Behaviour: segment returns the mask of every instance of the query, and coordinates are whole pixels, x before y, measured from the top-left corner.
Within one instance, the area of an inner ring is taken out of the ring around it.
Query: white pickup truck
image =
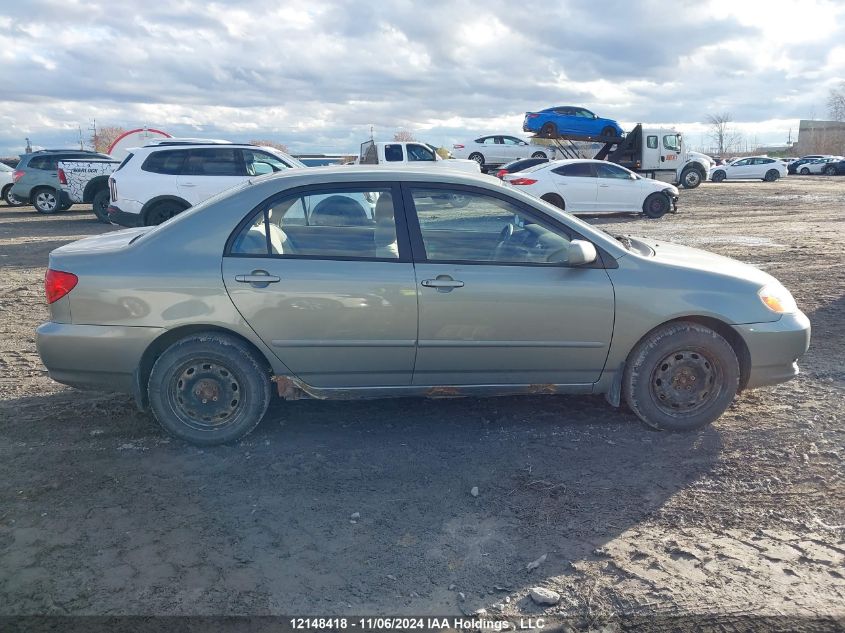
[[[481,172],[480,166],[475,160],[461,159],[444,159],[438,155],[435,148],[428,144],[417,142],[376,142],[371,140],[361,144],[360,154],[357,160],[358,164],[420,167],[449,168],[476,174]]]
[[[91,159],[61,161],[58,164],[58,176],[61,187],[68,195],[73,204],[91,202],[93,211],[100,222],[109,223],[107,211],[109,203],[109,192],[108,179],[110,174],[117,169],[121,161],[117,160]]]

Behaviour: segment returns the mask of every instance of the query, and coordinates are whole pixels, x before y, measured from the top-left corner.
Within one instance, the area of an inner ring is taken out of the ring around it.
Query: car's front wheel
[[[665,215],[670,210],[671,204],[669,197],[665,194],[660,192],[656,192],[648,196],[644,202],[643,207],[643,213],[648,217],[652,219],[657,219]]]
[[[719,183],[723,182],[726,178],[726,173],[722,170],[718,170],[712,174],[711,179],[713,183]]]
[[[616,137],[617,133],[615,129],[611,126],[606,126],[602,131],[601,136],[609,138]]]
[[[4,188],[2,192],[2,196],[4,200],[8,206],[20,206],[24,204],[24,201],[18,198],[11,193],[12,185],[9,185]]]
[[[253,430],[264,416],[271,398],[269,367],[245,343],[233,336],[216,332],[208,332],[189,336],[171,345],[155,362],[148,383],[149,400],[154,416],[168,432],[179,438],[198,445],[218,445],[238,440]]]
[[[676,322],[657,328],[641,340],[628,356],[622,382],[623,394],[628,405],[646,425],[659,430],[683,431],[699,428],[719,418],[733,400],[739,388],[740,368],[735,352],[725,338],[711,329],[695,322]]]
[[[99,221],[107,224],[110,223],[108,215],[108,208],[110,200],[110,195],[108,189],[102,189],[94,195],[92,202],[92,209],[94,213]]]
[[[35,190],[32,195],[32,202],[37,212],[44,214],[51,214],[61,210],[62,206],[60,202],[59,197],[55,189],[43,187]]]

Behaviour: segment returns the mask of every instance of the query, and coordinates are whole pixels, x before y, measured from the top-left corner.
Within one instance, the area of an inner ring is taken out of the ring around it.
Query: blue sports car
[[[544,137],[554,137],[560,135],[570,135],[614,137],[622,137],[624,133],[622,129],[615,120],[597,117],[594,113],[580,107],[563,106],[549,108],[538,112],[526,112],[523,127],[524,132],[531,132]]]

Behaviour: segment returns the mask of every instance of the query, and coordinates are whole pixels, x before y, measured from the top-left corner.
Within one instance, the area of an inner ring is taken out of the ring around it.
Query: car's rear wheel
[[[802,167],[799,173],[802,175],[808,175],[810,174],[810,170],[808,168],[804,167]]]
[[[764,177],[764,181],[769,182],[773,182],[778,179],[780,175],[778,171],[773,169],[767,171]]]
[[[169,201],[165,201],[158,204],[148,211],[145,216],[145,225],[150,226],[161,224],[169,219],[182,212],[185,208],[177,203]]]
[[[671,209],[671,202],[669,198],[666,194],[659,192],[655,192],[647,197],[643,205],[643,212],[648,218],[657,219],[665,215]]]
[[[485,161],[484,157],[481,153],[475,152],[471,154],[470,153],[469,159],[476,161],[479,165],[479,166],[483,167],[485,163]]]
[[[264,416],[271,398],[270,372],[264,360],[258,357],[247,344],[233,336],[216,332],[208,332],[189,336],[171,345],[155,362],[148,383],[148,395],[153,414],[166,431],[179,438],[198,445],[218,445],[238,440],[253,430]]]
[[[560,195],[553,193],[542,194],[541,199],[561,209],[565,209],[565,203],[563,199]]]
[[[824,174],[829,176],[833,176],[837,174],[837,169],[833,165],[829,165],[824,168]]]
[[[108,208],[110,200],[110,197],[108,189],[100,189],[94,196],[92,202],[92,209],[94,213],[99,221],[107,224],[110,223],[108,215]]]
[[[540,132],[541,136],[548,138],[556,137],[558,134],[557,127],[554,123],[548,122],[541,127]]]
[[[649,334],[634,348],[628,357],[623,377],[623,394],[628,405],[646,425],[656,429],[679,431],[696,429],[719,418],[733,400],[739,387],[740,370],[736,355],[730,344],[718,333],[702,325],[692,322],[677,322],[660,327]]]
[[[718,170],[712,174],[711,179],[713,183],[719,183],[723,182],[726,178],[726,173],[722,170]]]
[[[61,204],[56,190],[48,187],[42,187],[35,190],[32,195],[32,202],[37,212],[44,214],[50,214],[55,213],[61,210]]]
[[[538,151],[533,153],[531,156],[533,158],[540,158],[544,159],[548,157],[547,156],[544,152]]]
[[[2,196],[4,200],[8,206],[20,206],[24,204],[24,201],[18,198],[11,193],[12,185],[10,184],[5,187],[2,192]]]

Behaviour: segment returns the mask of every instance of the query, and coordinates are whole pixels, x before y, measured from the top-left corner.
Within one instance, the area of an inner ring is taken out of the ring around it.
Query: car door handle
[[[280,281],[280,277],[271,275],[265,271],[260,271],[256,270],[249,274],[240,274],[235,276],[235,281],[240,283],[263,284],[276,283]]]
[[[447,275],[441,275],[434,279],[426,279],[422,280],[421,285],[427,287],[434,288],[441,292],[449,292],[455,288],[459,288],[464,286],[464,281],[456,280]]]
[[[606,184],[600,184],[599,187],[606,188],[610,186]]]
[[[181,183],[181,185],[179,186],[186,187],[194,187],[198,186],[194,183]]]

